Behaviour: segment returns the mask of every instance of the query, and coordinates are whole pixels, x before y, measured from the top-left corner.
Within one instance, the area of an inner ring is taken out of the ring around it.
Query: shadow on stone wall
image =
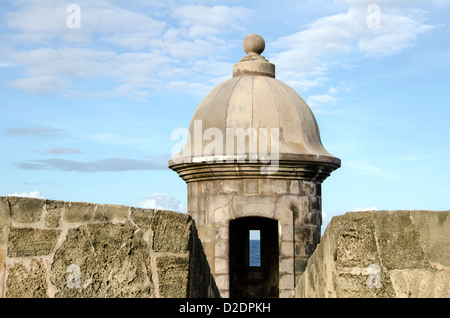
[[[123,297],[177,298],[190,297],[220,297],[208,265],[192,219],[189,215],[167,211],[141,209],[123,206],[68,202],[14,197],[0,197],[0,296],[5,297],[82,297],[86,298]]]

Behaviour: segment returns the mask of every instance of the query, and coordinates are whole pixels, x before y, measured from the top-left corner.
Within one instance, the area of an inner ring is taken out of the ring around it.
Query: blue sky
[[[449,77],[450,71],[450,0],[424,0],[358,1],[354,0],[276,1],[127,1],[2,0],[0,12],[0,195],[22,195],[52,199],[163,208],[186,211],[186,185],[166,164],[177,141],[170,138],[176,128],[187,128],[197,106],[211,89],[231,76],[232,66],[244,56],[242,41],[250,33],[262,34],[266,42],[265,57],[276,65],[277,78],[292,86],[309,104],[317,119],[323,144],[328,151],[342,160],[342,166],[322,184],[324,225],[334,216],[353,210],[381,209],[418,209],[449,210],[450,116]],[[66,10],[71,3],[79,7],[80,28],[66,22],[73,12]]]

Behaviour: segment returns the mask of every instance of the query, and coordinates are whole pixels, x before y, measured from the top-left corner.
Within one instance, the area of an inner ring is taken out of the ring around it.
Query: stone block
[[[224,240],[228,240],[229,238],[229,230],[228,226],[215,226],[216,235],[215,236],[215,240],[219,240],[217,241]]]
[[[214,223],[218,225],[227,225],[229,220],[232,218],[230,206],[229,205],[219,208],[217,208],[214,212],[214,218],[215,222]]]
[[[367,213],[349,213],[342,217],[336,217],[335,221],[333,224],[336,241],[336,261],[339,266],[348,267],[356,266],[365,267],[369,266],[370,264],[379,263],[379,257],[376,240],[374,234],[374,226],[371,219]]]
[[[216,195],[219,194],[219,181],[208,181],[204,182],[206,189],[205,188],[205,193],[209,195],[208,196]]]
[[[314,182],[302,180],[300,187],[300,194],[301,196],[305,196],[314,195],[315,193],[316,186]]]
[[[224,297],[222,291],[224,290],[228,291],[229,289],[229,275],[227,274],[216,274],[215,276],[215,280],[218,288],[221,292],[221,296]]]
[[[32,259],[27,267],[23,262],[17,262],[8,267],[8,274],[6,282],[6,291],[5,296],[9,298],[47,298],[47,285],[46,278],[47,274],[43,260],[39,259]]]
[[[235,196],[233,199],[234,217],[248,216],[254,215],[272,218],[275,206],[275,197],[271,196],[262,196],[264,197],[256,196]]]
[[[31,198],[13,197],[8,197],[11,209],[11,218],[13,222],[20,223],[34,223],[39,222],[44,210],[45,200]]]
[[[4,279],[5,275],[5,271],[6,265],[5,267],[6,255],[6,251],[4,247],[0,246],[0,298],[4,297],[3,294]]]
[[[284,290],[280,290],[279,295],[280,298],[293,298],[294,294],[293,290],[291,289],[282,289]]]
[[[188,296],[188,292],[187,288],[188,284],[189,266],[189,259],[186,257],[166,256],[168,257],[158,257],[156,260],[157,270],[158,274],[159,290],[160,297],[165,298],[184,298]]]
[[[319,196],[310,196],[310,205],[311,209],[320,212],[321,210],[321,197]]]
[[[155,213],[155,210],[149,209],[145,209],[131,208],[130,218],[136,223],[137,227],[138,226],[145,232],[151,228],[151,224]]]
[[[38,256],[47,255],[51,253],[55,247],[61,231],[53,229],[48,229],[18,228],[11,228],[9,235],[8,248],[8,257],[19,257]]]
[[[154,297],[154,290],[152,280],[152,271],[150,263],[149,246],[142,238],[142,231],[138,231],[130,222],[113,224],[109,223],[97,223],[84,225],[68,230],[65,239],[55,253],[50,275],[51,282],[57,289],[56,297],[70,298],[75,297],[115,298],[120,297],[145,298]],[[75,286],[68,284],[74,274],[79,274],[79,285]]]
[[[201,226],[197,227],[198,235],[201,240],[203,243],[214,242],[214,227],[211,225],[207,225],[205,226]]]
[[[292,224],[279,224],[281,225],[281,229],[279,233],[280,239],[283,241],[293,241],[294,239],[294,231]]]
[[[289,208],[290,207],[279,203],[279,200],[276,204],[273,215],[273,218],[279,221],[279,223],[283,226],[293,226],[294,217],[294,213],[296,213],[296,212]]]
[[[197,182],[191,182],[193,183],[188,183],[187,187],[188,189],[188,213],[190,213],[190,214],[198,211],[198,200],[200,193],[198,193],[197,188]]]
[[[7,198],[0,197],[0,249],[2,246],[6,246],[8,240],[8,236],[10,225],[10,207]]]
[[[191,233],[192,219],[189,215],[185,214],[168,211],[157,211],[153,219],[151,227],[153,232],[153,250],[156,252],[189,253],[189,240]]]
[[[221,258],[216,256],[215,261],[215,273],[218,274],[224,273],[228,273],[229,268],[228,267],[228,259],[226,258]]]
[[[207,204],[206,209],[214,211],[219,208],[226,207],[230,205],[230,200],[228,195],[222,195],[212,195],[207,197]]]
[[[294,242],[292,241],[286,241],[282,240],[280,246],[280,256],[283,257],[292,257],[294,254]]]
[[[93,219],[95,210],[96,209],[96,205],[90,203],[78,202],[67,202],[65,206],[65,212],[63,218],[64,221],[70,223],[82,223],[90,221]]]
[[[279,268],[279,272],[282,273],[293,273],[294,271],[294,258],[292,257],[288,257],[290,258],[282,258],[280,259]]]
[[[289,289],[293,290],[294,286],[294,274],[290,273],[291,274],[280,274],[279,283],[279,289],[281,290],[285,289]]]
[[[228,241],[219,241],[215,242],[215,257],[219,257],[228,258],[229,254],[229,246]]]
[[[259,184],[260,180],[256,179],[248,179],[244,180],[244,194],[247,195],[256,195],[260,194],[260,188]]]
[[[260,193],[263,195],[270,195],[287,194],[288,192],[287,185],[288,181],[287,180],[279,179],[263,179],[261,180],[260,181]]]
[[[397,298],[450,298],[450,271],[423,270],[417,269],[415,270],[394,270],[390,271],[390,278]]]
[[[290,182],[289,191],[290,194],[297,195],[300,193],[299,186],[299,181],[295,180],[291,180]]]
[[[373,212],[352,212],[344,215],[333,217],[313,254],[309,259],[304,274],[297,280],[296,293],[297,297],[371,297],[449,297],[450,283],[450,276],[446,262],[448,247],[447,219],[450,212],[418,211],[375,211]],[[300,266],[297,262],[295,266],[296,271]]]
[[[337,297],[344,298],[390,298],[395,297],[395,293],[388,275],[383,272],[380,273],[379,284],[375,285],[372,283],[368,283],[369,275],[362,271],[361,272],[347,273],[339,273],[337,276]]]
[[[383,265],[388,269],[409,269],[430,267],[426,260],[424,252],[419,240],[419,233],[412,223],[409,211],[377,211],[371,213],[374,226],[375,235],[378,242],[379,251],[383,260]]]
[[[241,194],[244,192],[243,189],[244,188],[243,184],[243,180],[222,180],[220,181],[219,182],[219,194]]]
[[[61,201],[47,200],[45,205],[46,207],[46,212],[44,220],[45,222],[46,227],[51,228],[58,228],[60,225],[61,217],[63,213],[65,205],[65,202]]]
[[[125,206],[115,205],[109,205],[103,204],[105,205],[98,205],[95,211],[94,216],[94,221],[115,222],[125,222],[125,221],[129,214],[130,208]]]
[[[296,226],[294,232],[295,230],[294,238],[295,236],[295,241],[300,242],[313,242],[313,234],[315,231],[315,226]]]
[[[411,211],[411,218],[413,223],[419,234],[421,245],[424,250],[428,260],[433,267],[439,269],[445,267],[450,267],[450,211]]]

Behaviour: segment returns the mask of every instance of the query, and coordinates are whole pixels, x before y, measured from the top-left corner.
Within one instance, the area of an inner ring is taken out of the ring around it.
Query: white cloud
[[[310,96],[307,100],[307,104],[311,107],[319,107],[326,104],[335,104],[337,101],[338,100],[334,97],[327,94],[322,94],[324,95],[316,95]]]
[[[139,202],[138,207],[142,208],[151,209],[169,210],[174,211],[186,213],[186,205],[182,204],[180,200],[166,193],[155,193],[145,198]]]
[[[349,168],[361,174],[368,175],[385,178],[393,179],[398,178],[394,175],[390,174],[386,172],[382,169],[368,162],[349,160],[347,160],[343,162],[343,167],[345,168]]]
[[[77,149],[70,148],[64,147],[57,147],[49,149],[48,149],[42,152],[44,154],[53,154],[57,155],[62,154],[60,155],[71,154],[78,154],[81,152]]]
[[[331,68],[341,64],[334,57],[338,54],[361,54],[367,57],[380,58],[395,54],[407,48],[415,45],[419,35],[424,34],[434,29],[432,25],[426,23],[426,11],[410,8],[411,4],[406,1],[399,1],[395,3],[381,1],[381,23],[380,28],[369,27],[367,20],[368,18],[367,5],[372,2],[350,1],[341,1],[347,8],[346,12],[323,17],[309,24],[302,30],[279,39],[274,44],[279,53],[275,54],[269,59],[277,65],[277,73],[281,75],[280,78],[300,91],[304,91],[321,84],[313,81],[318,77],[326,77]]]
[[[28,170],[47,170],[70,171],[84,172],[88,173],[103,172],[121,172],[126,171],[149,170],[163,170],[167,169],[167,165],[151,160],[139,160],[124,158],[110,158],[87,162],[52,158],[54,159],[49,159],[25,161],[14,163],[14,165],[21,169]]]
[[[51,127],[43,126],[25,126],[27,127],[9,128],[5,128],[5,135],[12,137],[18,137],[31,136],[43,138],[54,138],[58,137],[67,136],[67,131],[60,129]]]
[[[183,5],[147,3],[142,2],[125,7],[125,1],[110,2],[101,0],[95,1],[81,0],[77,2],[81,9],[81,29],[69,29],[66,24],[66,3],[54,0],[37,0],[32,2],[19,1],[14,12],[7,12],[0,40],[5,44],[2,48],[2,65],[15,65],[24,67],[24,73],[8,83],[12,87],[38,93],[57,91],[72,95],[82,94],[103,97],[125,96],[129,98],[146,99],[152,89],[167,88],[167,83],[188,82],[199,87],[207,85],[209,80],[229,76],[230,66],[220,60],[234,44],[230,41],[224,40],[224,36],[243,29],[257,15],[257,9],[250,9],[240,6],[212,5]],[[432,31],[433,26],[426,23],[426,11],[412,9],[408,1],[379,1],[382,14],[381,29],[369,29],[366,23],[368,2],[335,0],[344,7],[344,12],[320,18],[309,24],[302,30],[278,39],[271,48],[275,53],[270,59],[277,67],[279,78],[301,92],[324,84],[328,79],[328,72],[336,65],[342,66],[341,62],[331,59],[338,54],[356,53],[371,57],[380,58],[396,53],[416,44],[419,35]],[[74,81],[80,78],[95,80],[109,78],[115,87],[103,88],[101,92],[90,82],[89,91]],[[429,1],[434,3],[442,0]]]
[[[209,7],[201,5],[187,5],[178,7],[173,11],[172,16],[179,20],[181,25],[187,28],[186,36],[196,38],[216,35],[226,30],[234,29],[250,16],[252,12],[248,9],[243,7],[231,7],[220,5]]]
[[[352,210],[352,212],[357,212],[372,211],[376,211],[378,210],[376,206],[371,206],[373,207],[358,207]]]
[[[34,76],[23,78],[16,79],[8,83],[8,86],[12,88],[28,91],[34,93],[49,93],[54,92],[61,88],[65,87],[64,80],[53,75],[40,75],[38,76]]]
[[[167,81],[187,81],[205,85],[204,81],[211,81],[211,75],[220,78],[229,74],[229,69],[224,70],[223,65],[213,53],[218,52],[223,55],[231,45],[219,36],[237,30],[251,11],[243,7],[187,5],[183,6],[166,6],[162,11],[139,10],[139,6],[120,7],[118,3],[100,0],[95,2],[83,0],[77,2],[81,10],[81,29],[69,29],[66,24],[67,17],[66,5],[56,1],[44,1],[38,0],[31,3],[24,1],[18,3],[16,11],[7,13],[0,39],[5,44],[2,48],[2,65],[15,65],[23,67],[23,75],[13,79],[7,84],[11,87],[37,93],[60,92],[69,95],[83,95],[105,97],[123,96],[140,100],[146,99],[152,90],[167,89]],[[114,86],[99,91],[93,81],[87,87],[78,87],[84,84],[75,80],[80,79],[110,79]],[[209,63],[207,68],[201,66],[203,59]],[[193,74],[193,68],[202,67]],[[202,74],[202,69],[208,71]]]
[[[7,194],[7,196],[23,197],[36,198],[40,199],[44,199],[44,198],[39,191],[32,191],[30,192],[25,192],[19,193]]]

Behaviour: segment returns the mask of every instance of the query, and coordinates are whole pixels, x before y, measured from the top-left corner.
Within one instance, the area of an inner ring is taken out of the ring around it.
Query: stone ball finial
[[[259,55],[264,51],[265,47],[265,42],[262,36],[261,36],[257,34],[250,34],[244,39],[243,44],[244,51],[249,55]]]

